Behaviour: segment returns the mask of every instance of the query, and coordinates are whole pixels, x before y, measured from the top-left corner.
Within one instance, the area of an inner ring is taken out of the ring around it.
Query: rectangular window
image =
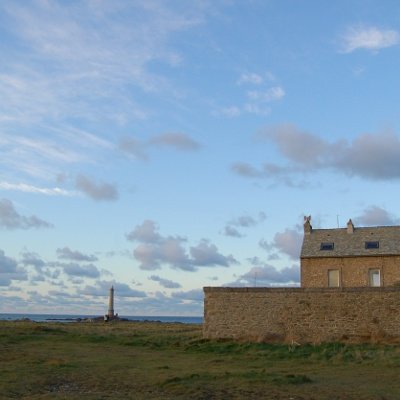
[[[381,286],[381,282],[380,271],[379,269],[370,269],[369,272],[369,283],[371,287],[379,287]]]
[[[379,241],[366,241],[365,244],[365,249],[378,249],[379,247]]]
[[[320,246],[320,250],[333,250],[334,248],[334,243],[332,242],[322,242]]]
[[[330,270],[328,270],[328,287],[338,287],[340,286],[340,282],[339,277],[340,279],[339,270],[335,269],[336,270],[332,269]]]

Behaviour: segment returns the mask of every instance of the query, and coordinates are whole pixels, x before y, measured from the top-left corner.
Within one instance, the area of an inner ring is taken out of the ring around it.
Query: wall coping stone
[[[206,293],[220,292],[245,293],[249,292],[254,293],[262,292],[267,293],[312,293],[335,292],[342,292],[349,293],[353,292],[357,293],[364,292],[400,292],[400,287],[389,287],[355,287],[323,288],[288,288],[286,287],[282,288],[260,287],[203,287],[203,291]]]

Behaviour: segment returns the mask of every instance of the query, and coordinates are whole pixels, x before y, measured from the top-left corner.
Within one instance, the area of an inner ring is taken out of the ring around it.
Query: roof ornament
[[[304,216],[304,233],[307,234],[311,234],[312,230],[311,222],[311,215],[307,216]]]

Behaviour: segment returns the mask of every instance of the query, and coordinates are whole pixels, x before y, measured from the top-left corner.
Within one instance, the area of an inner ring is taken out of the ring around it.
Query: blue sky
[[[300,252],[303,216],[311,214],[314,228],[344,226],[350,217],[359,226],[399,224],[398,204],[400,169],[400,78],[400,5],[395,1],[177,1],[4,1],[0,2],[0,312],[34,312],[102,314],[106,311],[108,287],[115,285],[116,311],[125,315],[202,315],[202,286],[251,286],[298,285]]]

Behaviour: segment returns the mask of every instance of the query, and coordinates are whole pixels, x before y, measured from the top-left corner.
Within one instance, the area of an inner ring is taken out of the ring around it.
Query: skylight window
[[[334,248],[334,243],[332,242],[322,242],[320,246],[320,250],[333,250]]]
[[[379,247],[379,241],[366,241],[365,244],[365,249],[378,249]]]

